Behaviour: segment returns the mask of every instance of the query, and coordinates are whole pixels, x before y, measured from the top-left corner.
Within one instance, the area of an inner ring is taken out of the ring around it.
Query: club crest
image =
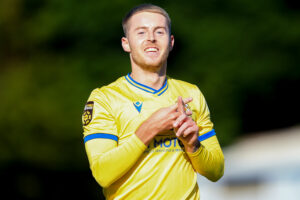
[[[91,122],[93,113],[94,102],[92,101],[88,101],[90,102],[87,102],[85,106],[84,111],[82,118],[83,124],[84,126],[88,125]]]

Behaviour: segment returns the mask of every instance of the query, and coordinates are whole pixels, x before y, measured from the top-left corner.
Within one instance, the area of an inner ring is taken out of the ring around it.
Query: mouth
[[[150,52],[154,52],[154,53],[159,51],[159,49],[155,47],[148,47],[143,50],[147,53]]]

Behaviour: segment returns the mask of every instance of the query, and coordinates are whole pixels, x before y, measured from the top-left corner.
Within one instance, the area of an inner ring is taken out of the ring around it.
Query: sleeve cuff
[[[202,152],[204,148],[205,147],[201,144],[199,148],[197,149],[198,150],[192,153],[190,152],[185,152],[187,153],[189,157],[198,157],[201,152]]]

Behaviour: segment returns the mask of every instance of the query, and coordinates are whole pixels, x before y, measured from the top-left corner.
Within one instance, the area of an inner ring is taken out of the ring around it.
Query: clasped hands
[[[183,144],[187,152],[194,152],[199,148],[200,144],[198,137],[199,128],[198,126],[193,120],[190,116],[192,115],[192,111],[188,109],[185,109],[185,104],[186,104],[192,101],[192,98],[188,98],[184,100],[179,95],[177,102],[177,110],[180,114],[173,124],[173,126],[177,139],[178,137]]]
[[[167,131],[173,129],[177,138],[182,142],[187,152],[195,152],[199,148],[200,144],[198,137],[199,128],[195,122],[194,122],[190,116],[192,115],[192,111],[185,109],[185,104],[186,104],[192,101],[192,98],[187,98],[183,100],[182,97],[178,97],[177,103],[171,106],[162,108],[153,113],[147,120],[143,122],[136,132],[136,135],[143,141],[145,145],[148,145],[155,136],[159,134]]]

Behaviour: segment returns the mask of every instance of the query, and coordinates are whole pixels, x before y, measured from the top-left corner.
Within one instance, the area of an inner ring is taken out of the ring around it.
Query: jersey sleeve
[[[84,138],[85,142],[97,136],[96,133],[100,137],[99,133],[100,134],[109,134],[111,139],[117,141],[118,136],[117,125],[111,112],[111,107],[110,109],[109,103],[107,103],[105,95],[97,89],[95,89],[91,94],[85,106],[84,111],[82,118],[83,127],[84,131]]]
[[[85,106],[84,112],[82,117],[84,134],[84,139],[85,147],[92,173],[97,182],[103,187],[107,187],[124,175],[136,162],[147,147],[139,139],[134,133],[124,144],[120,145],[118,144],[119,136],[116,121],[113,115],[113,111],[107,98],[99,89],[95,89],[91,94]]]
[[[207,178],[212,181],[216,181],[220,179],[223,175],[224,171],[224,156],[217,138],[215,130],[213,128],[213,124],[210,119],[210,112],[204,97],[200,90],[196,86],[196,91],[195,93],[197,98],[195,98],[196,102],[196,117],[196,122],[199,127],[199,135],[198,139],[201,144],[199,148],[196,152],[192,153],[187,152],[193,166],[196,171]]]

